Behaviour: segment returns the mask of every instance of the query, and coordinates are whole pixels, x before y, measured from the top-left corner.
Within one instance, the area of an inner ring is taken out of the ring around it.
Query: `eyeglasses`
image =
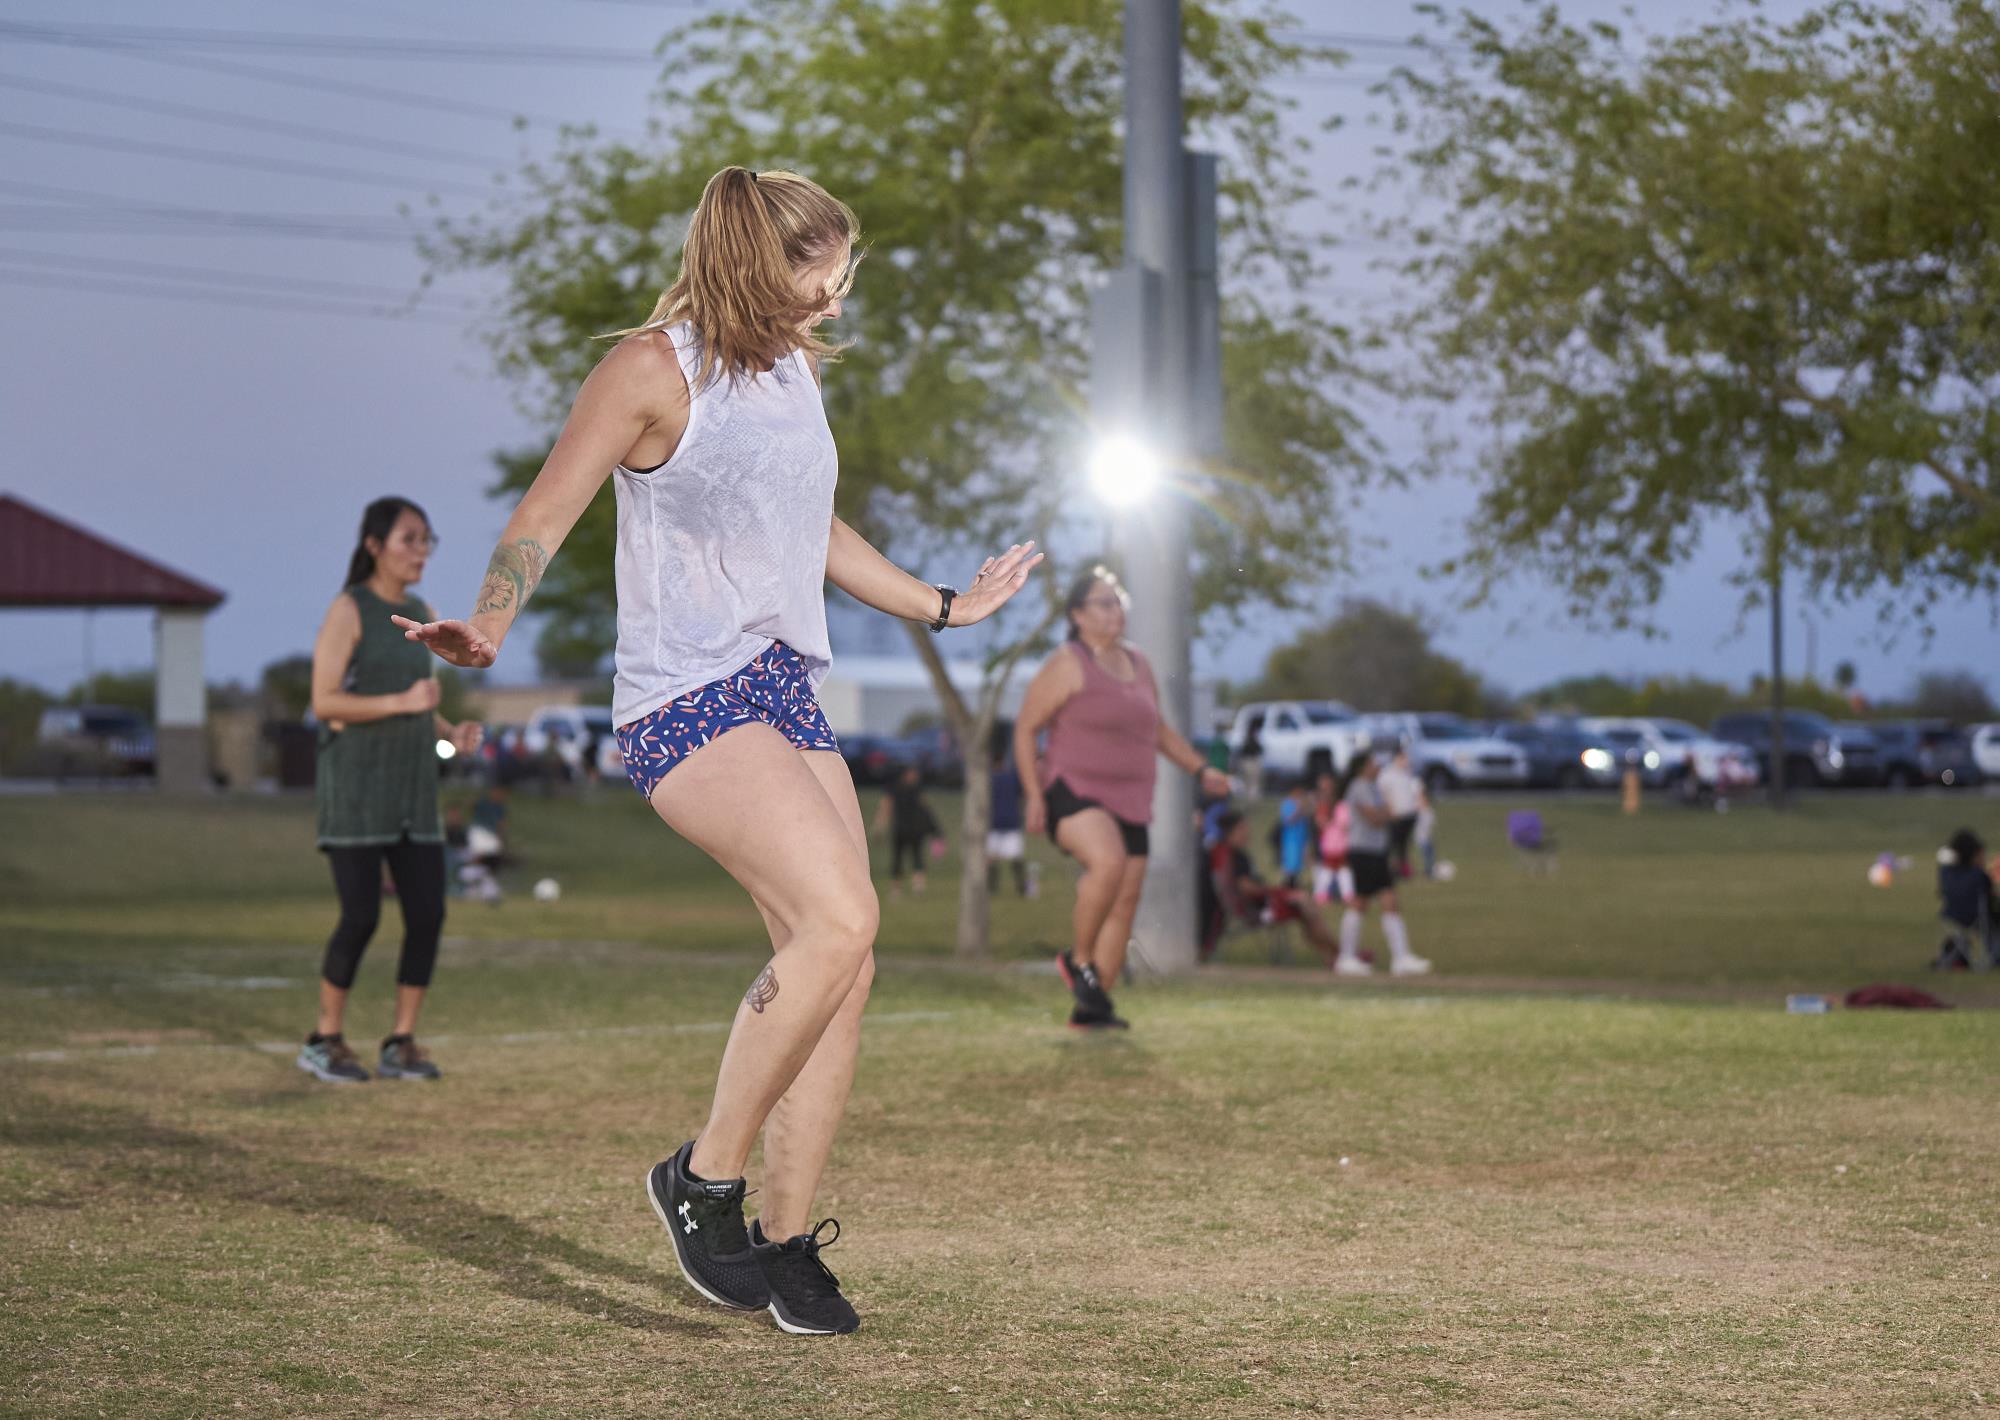
[[[429,551],[433,550],[439,545],[440,539],[434,535],[427,534],[415,537],[406,537],[398,540],[399,545],[416,550]]]

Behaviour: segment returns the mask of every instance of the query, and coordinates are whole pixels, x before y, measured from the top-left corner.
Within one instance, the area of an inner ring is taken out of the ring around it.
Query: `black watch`
[[[934,633],[939,633],[947,627],[949,615],[953,601],[958,594],[958,589],[939,583],[935,588],[941,595],[941,607],[937,618],[929,623],[929,629]]]

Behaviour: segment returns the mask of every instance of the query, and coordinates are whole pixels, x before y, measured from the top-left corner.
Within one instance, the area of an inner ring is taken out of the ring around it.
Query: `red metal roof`
[[[7,494],[0,494],[0,606],[76,607],[151,606],[213,607],[224,600],[225,593],[159,564]]]

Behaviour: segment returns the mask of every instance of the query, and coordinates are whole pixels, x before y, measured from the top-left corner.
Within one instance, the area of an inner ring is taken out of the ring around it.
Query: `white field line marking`
[[[479,1044],[513,1045],[607,1038],[727,1033],[734,1020],[612,1027],[593,1027],[505,1033],[426,1036],[428,1045]],[[247,1050],[287,1056],[300,1049],[300,1041],[265,1041],[244,1045],[207,1042],[46,1049],[12,1053],[0,1059],[26,1063],[59,1063],[87,1059],[144,1058],[174,1052],[236,1053]],[[956,1019],[962,1012],[943,1010],[880,1013],[864,1016],[864,1026],[927,1023]]]

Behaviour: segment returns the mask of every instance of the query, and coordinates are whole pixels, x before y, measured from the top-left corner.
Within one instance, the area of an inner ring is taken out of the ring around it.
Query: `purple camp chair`
[[[1555,839],[1547,830],[1539,810],[1517,810],[1509,813],[1506,822],[1507,840],[1516,851],[1524,868],[1532,875],[1553,875],[1558,865]]]

